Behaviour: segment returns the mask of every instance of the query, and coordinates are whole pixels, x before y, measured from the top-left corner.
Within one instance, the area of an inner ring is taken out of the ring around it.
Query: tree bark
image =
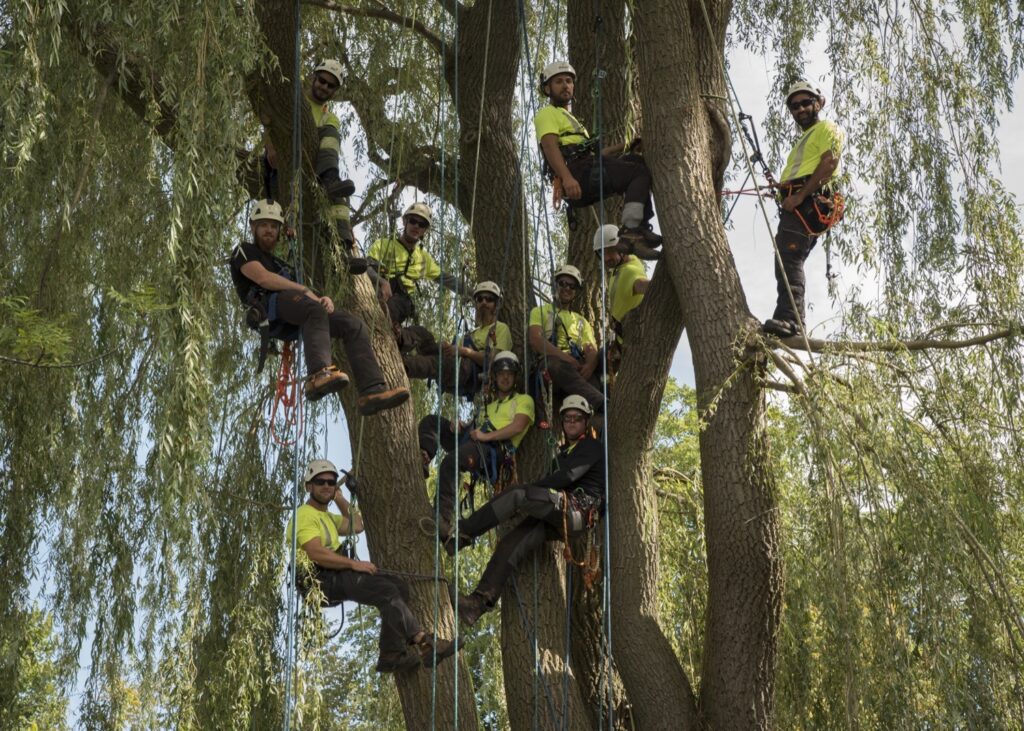
[[[760,363],[737,370],[736,344],[757,324],[750,314],[721,222],[715,185],[725,140],[708,104],[724,96],[724,32],[731,8],[728,2],[709,3],[711,35],[700,4],[663,0],[650,2],[636,18],[645,138],[659,154],[648,158],[659,194],[659,217],[666,240],[666,264],[677,293],[694,358],[698,404],[707,424],[700,436],[709,578],[706,647],[699,706],[704,722],[711,728],[769,728],[771,721],[777,641],[782,593],[782,570],[778,544],[778,522],[763,421],[765,402],[752,372]],[[626,681],[631,693],[640,679],[632,676]],[[644,682],[657,675],[648,668]]]

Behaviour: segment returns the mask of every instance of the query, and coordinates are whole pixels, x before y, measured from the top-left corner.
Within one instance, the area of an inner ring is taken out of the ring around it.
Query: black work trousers
[[[441,391],[455,394],[457,384],[459,395],[471,396],[478,388],[474,374],[474,364],[469,359],[461,358],[456,368],[455,357],[443,357],[435,353],[428,355],[403,355],[403,364],[409,379],[436,379],[440,376],[439,386]],[[439,371],[439,365],[443,365],[443,371]]]
[[[361,319],[349,312],[337,309],[329,315],[321,304],[301,292],[288,290],[277,293],[277,319],[300,327],[308,375],[315,373],[331,364],[330,339],[340,338],[344,346],[358,391],[362,394],[376,387],[384,385],[385,381],[373,351],[367,327]]]
[[[484,597],[488,605],[493,605],[511,574],[527,555],[548,540],[557,540],[562,537],[563,519],[563,507],[569,496],[565,492],[529,485],[517,485],[507,489],[493,498],[468,518],[459,522],[459,532],[474,539],[519,513],[527,516],[500,539],[483,573],[475,591]],[[566,524],[571,535],[581,532],[585,527],[583,514],[575,508],[570,500]]]
[[[382,622],[379,643],[380,653],[401,653],[422,628],[407,605],[409,594],[408,586],[403,580],[395,576],[378,574],[373,575],[348,569],[330,569],[318,568],[317,575],[323,594],[328,601],[351,601],[376,607],[380,612]]]
[[[467,437],[460,439],[448,419],[440,418],[436,413],[425,417],[419,422],[418,429],[419,446],[432,460],[437,452],[439,443],[447,453],[439,466],[437,500],[435,507],[439,507],[439,513],[444,526],[450,526],[454,518],[457,493],[458,472],[476,472],[485,468],[491,458],[491,452],[495,448],[489,444],[477,442]],[[456,456],[456,443],[458,448]]]
[[[590,403],[595,412],[601,412],[604,408],[604,397],[600,384],[599,376],[600,362],[589,380],[584,379],[574,365],[560,359],[548,357],[546,361],[546,366],[556,390],[556,401],[560,401],[567,395],[580,395]],[[545,367],[545,362],[542,358],[537,364],[539,368]]]
[[[773,315],[773,319],[796,323],[805,324],[805,292],[806,284],[804,268],[806,259],[815,246],[817,238],[811,235],[795,213],[783,210],[780,214],[780,221],[775,241],[780,256],[773,260],[777,287],[777,304]],[[811,221],[814,216],[813,195],[799,207],[805,221]],[[787,280],[792,294],[792,303],[786,286]],[[779,262],[780,257],[782,264],[781,269]]]
[[[566,162],[567,167],[581,187],[582,195],[578,200],[567,200],[571,207],[585,207],[596,203],[603,197],[622,193],[624,203],[641,203],[644,207],[643,221],[648,222],[654,215],[651,193],[652,176],[641,155],[627,154],[616,157],[591,155]],[[600,170],[598,166],[599,158],[601,163]]]
[[[390,278],[388,281],[391,288],[392,295],[386,304],[390,319],[396,325],[400,326],[407,320],[413,317],[415,313],[415,306],[400,277],[396,276]]]

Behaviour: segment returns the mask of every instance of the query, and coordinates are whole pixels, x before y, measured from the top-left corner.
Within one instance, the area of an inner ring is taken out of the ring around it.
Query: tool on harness
[[[563,556],[567,562],[581,569],[583,576],[585,591],[589,593],[600,579],[602,574],[599,555],[593,539],[593,531],[599,515],[600,499],[586,494],[581,488],[577,488],[571,493],[565,493],[562,502],[562,522]],[[574,556],[570,542],[569,513],[570,509],[580,513],[583,521],[583,530],[587,536],[583,559],[578,559]]]
[[[752,116],[741,111],[738,116],[742,133],[747,140],[753,151],[749,158],[750,162],[756,164],[760,167],[762,174],[770,187],[775,187],[777,184],[773,175],[764,158],[761,149],[754,121]],[[747,125],[749,121],[749,130]]]
[[[845,200],[843,195],[827,183],[805,199],[803,203],[792,211],[801,223],[809,236],[816,237],[825,233],[843,218],[845,211]],[[781,207],[781,201],[790,195],[800,191],[807,178],[803,178],[778,184],[777,202]]]

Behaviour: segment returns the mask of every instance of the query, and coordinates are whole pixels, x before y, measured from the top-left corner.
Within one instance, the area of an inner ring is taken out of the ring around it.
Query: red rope
[[[283,347],[280,366],[276,382],[274,398],[269,419],[270,434],[275,443],[284,447],[290,447],[296,443],[302,431],[302,424],[301,393],[298,379],[293,378],[293,342],[286,342]],[[282,426],[286,428],[295,427],[295,437],[291,440],[284,439],[278,436],[277,429],[278,421],[276,417],[280,404],[282,411]]]

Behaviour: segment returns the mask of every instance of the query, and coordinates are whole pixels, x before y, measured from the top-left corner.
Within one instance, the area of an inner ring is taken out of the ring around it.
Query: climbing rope
[[[283,344],[280,364],[269,419],[269,428],[271,437],[275,444],[282,447],[293,447],[302,434],[302,392],[299,386],[301,379],[297,379],[294,374],[294,340]],[[286,429],[294,429],[294,437],[290,439],[278,435],[278,424],[277,413],[280,406],[282,417],[281,425]]]

